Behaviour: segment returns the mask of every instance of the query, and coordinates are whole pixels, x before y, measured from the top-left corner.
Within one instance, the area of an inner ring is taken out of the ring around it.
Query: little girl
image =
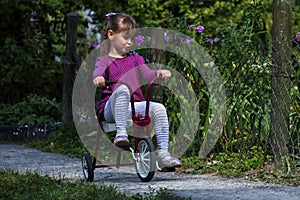
[[[121,80],[129,85],[134,90],[133,95],[135,103],[136,114],[145,113],[146,104],[141,87],[140,79],[148,82],[156,76],[161,76],[162,79],[166,80],[170,78],[171,74],[169,70],[152,70],[146,66],[143,57],[133,53],[129,53],[133,44],[137,26],[135,20],[129,15],[121,13],[111,13],[107,15],[107,20],[101,35],[102,41],[107,40],[107,54],[96,59],[96,68],[93,73],[93,83],[98,87],[104,87],[101,98],[97,105],[97,116],[104,118],[105,121],[111,122],[115,122],[117,131],[114,141],[115,146],[128,146],[129,142],[126,128],[127,124],[127,120],[131,115],[130,96],[130,92],[128,87],[124,85],[116,84],[110,87],[105,87],[105,80]],[[157,154],[160,167],[172,168],[181,166],[181,161],[174,157],[172,157],[168,151],[169,131],[168,117],[164,105],[156,102],[150,102],[149,115],[154,124],[158,148]]]

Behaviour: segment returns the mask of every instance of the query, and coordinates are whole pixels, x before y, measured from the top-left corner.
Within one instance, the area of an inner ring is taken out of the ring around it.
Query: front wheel
[[[94,178],[94,169],[91,158],[90,154],[87,152],[85,152],[82,156],[82,167],[85,181],[92,182]]]
[[[140,138],[138,144],[138,149],[137,149],[135,165],[138,177],[140,178],[142,182],[149,182],[153,177],[155,172],[156,166],[156,158],[155,149],[152,140],[148,138]]]

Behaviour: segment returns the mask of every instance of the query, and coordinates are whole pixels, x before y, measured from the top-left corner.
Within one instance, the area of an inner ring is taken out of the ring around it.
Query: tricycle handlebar
[[[110,86],[118,82],[119,81],[111,80],[106,80],[105,82],[105,86]]]

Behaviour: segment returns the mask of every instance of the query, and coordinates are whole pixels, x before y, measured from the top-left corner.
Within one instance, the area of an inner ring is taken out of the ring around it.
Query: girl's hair
[[[109,53],[110,47],[110,43],[108,39],[108,31],[111,30],[116,33],[119,33],[125,31],[136,29],[137,27],[136,21],[130,15],[122,13],[110,13],[107,15],[107,20],[103,29],[101,33],[101,47],[102,53],[106,54]]]
[[[112,13],[107,15],[107,20],[101,34],[101,41],[108,39],[108,31],[111,30],[115,32],[115,33],[119,33],[125,31],[126,31],[138,28],[137,27],[136,21],[130,15],[122,13]]]

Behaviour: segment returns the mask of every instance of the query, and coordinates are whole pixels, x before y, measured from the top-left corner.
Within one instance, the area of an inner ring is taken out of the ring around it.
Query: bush
[[[49,99],[45,97],[34,94],[30,94],[21,102],[13,105],[9,105],[5,104],[0,105],[0,125],[19,125],[30,124],[28,125],[37,124],[47,124],[52,125],[56,122],[61,121],[61,105],[57,102],[55,98],[53,99]]]

